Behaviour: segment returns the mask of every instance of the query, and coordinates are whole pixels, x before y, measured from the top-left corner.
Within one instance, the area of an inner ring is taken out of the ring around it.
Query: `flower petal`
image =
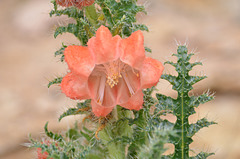
[[[129,97],[129,100],[125,103],[119,105],[127,109],[132,110],[138,110],[142,109],[143,105],[143,95],[142,90],[137,91],[130,99]]]
[[[101,103],[102,106],[107,107],[111,107],[116,106],[116,102],[117,90],[115,87],[111,88],[107,83],[106,85],[106,79],[105,74],[101,76],[95,76],[91,75],[88,80],[88,84],[90,92],[91,98],[97,103]]]
[[[72,6],[73,4],[71,0],[56,0],[56,3],[61,6],[66,7]]]
[[[87,6],[89,6],[93,4],[94,2],[94,0],[74,0],[73,2],[74,3],[72,4],[80,9],[82,9],[82,7]]]
[[[117,86],[118,87],[117,100],[117,104],[121,104],[127,102],[131,96],[128,88],[124,80],[122,79],[123,78],[119,79],[119,82]]]
[[[140,71],[141,83],[141,87],[142,89],[149,88],[156,85],[158,82],[162,74],[162,72],[164,68],[161,62],[158,61],[149,57],[146,57],[143,63],[142,69]]]
[[[90,39],[89,39],[88,43],[88,47],[90,51],[95,58],[96,64],[100,64],[116,60],[118,57],[119,59],[119,47],[121,39],[118,35],[114,37],[112,37],[111,33],[107,27],[103,26],[102,26],[97,30],[96,35],[97,36]]]
[[[111,112],[112,110],[116,105],[116,100],[117,92],[116,88],[112,88],[107,84],[106,83],[106,79],[105,74],[101,75],[100,75],[97,73],[93,72],[89,78],[88,83],[91,95],[92,103],[91,101],[93,113],[97,116],[105,116]],[[99,75],[96,75],[97,74]]]
[[[72,73],[68,73],[62,80],[62,81],[60,85],[62,91],[66,96],[71,98],[72,99],[78,99],[80,100],[85,99],[89,99],[90,97],[89,93],[87,80],[82,78],[81,77],[77,75]]]
[[[135,31],[131,36],[127,38],[122,40],[121,46],[123,50],[123,53],[122,53],[120,58],[121,60],[122,61],[133,67],[137,69],[140,69],[144,60],[145,56],[144,39],[143,35],[141,31]]]
[[[91,73],[94,68],[95,65],[94,60],[87,47],[79,46],[69,46],[64,50],[65,59],[68,65],[70,70],[75,73],[83,77],[84,78],[88,78],[88,77]]]
[[[92,99],[91,104],[93,113],[98,117],[101,117],[99,116],[104,117],[106,116],[113,110],[114,106],[110,107],[105,107],[100,104],[99,104],[93,100]]]
[[[140,80],[136,73],[135,73],[131,70],[129,70],[122,73],[122,78],[119,78],[119,82],[117,86],[118,91],[117,96],[117,103],[121,105],[122,103],[126,103],[132,95],[133,94],[140,89]]]

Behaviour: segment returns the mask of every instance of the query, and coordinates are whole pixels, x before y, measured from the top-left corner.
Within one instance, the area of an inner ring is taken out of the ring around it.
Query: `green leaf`
[[[77,20],[77,19],[84,18],[83,11],[78,9],[75,7],[68,7],[64,9],[60,10],[57,9],[57,7],[49,13],[50,17],[54,16],[52,15],[58,16],[67,15],[69,17],[73,18]]]
[[[137,31],[138,30],[145,31],[149,32],[149,30],[147,26],[143,24],[135,24],[132,26],[136,29],[133,30]]]
[[[56,78],[53,80],[49,82],[48,87],[49,89],[50,87],[51,86],[55,84],[60,84],[62,82],[62,78],[64,77],[60,77]]]
[[[160,157],[162,158],[160,159],[172,159],[174,157],[171,155],[166,155],[168,156],[164,155]]]
[[[217,123],[212,121],[210,122],[205,118],[198,120],[197,123],[193,124],[190,124],[189,131],[187,135],[188,137],[192,137],[194,135],[201,129],[205,127],[207,127],[214,124],[218,124]]]
[[[48,121],[45,125],[44,130],[45,130],[45,134],[49,137],[55,140],[56,141],[60,141],[60,143],[63,139],[63,137],[62,136],[58,134],[54,134],[53,132],[49,131],[48,130],[47,126],[48,128]]]
[[[82,131],[80,131],[80,134],[85,137],[86,140],[89,141],[92,139],[93,139],[93,135],[89,135],[89,134]]]
[[[206,93],[202,95],[198,96],[189,96],[189,91],[193,89],[193,85],[202,80],[206,78],[206,76],[190,76],[189,73],[195,65],[199,65],[202,64],[198,62],[192,63],[189,62],[191,58],[194,54],[188,54],[188,50],[186,46],[178,46],[177,53],[172,55],[178,58],[176,63],[169,61],[165,62],[165,64],[169,64],[173,66],[178,73],[178,76],[166,75],[162,75],[161,78],[167,80],[172,85],[172,89],[177,91],[178,95],[177,99],[173,99],[173,98],[158,94],[156,95],[159,102],[156,106],[155,115],[158,116],[159,111],[164,110],[172,110],[172,114],[178,118],[174,124],[170,124],[177,133],[177,136],[170,137],[169,142],[174,144],[175,148],[175,151],[172,158],[181,159],[189,158],[189,146],[192,142],[192,136],[202,128],[217,123],[213,122],[208,122],[205,118],[197,121],[197,123],[193,124],[189,124],[188,117],[193,114],[196,113],[194,109],[200,105],[209,101],[213,99],[213,96],[209,95]],[[160,123],[161,120],[159,118],[155,118],[155,123]],[[202,157],[200,156],[205,153],[203,153],[198,156]]]
[[[213,153],[200,152],[197,156],[191,157],[189,158],[192,159],[205,159],[210,156],[215,154]]]
[[[157,101],[155,98],[154,99],[152,95],[153,91],[156,91],[156,88],[154,87],[146,89],[143,91],[144,95],[144,109],[146,109],[146,111],[149,111],[150,107],[154,105],[154,104],[158,102]]]
[[[152,50],[150,48],[146,47],[145,46],[145,51],[151,53],[152,53]]]
[[[188,84],[193,85],[198,82],[208,77],[206,76],[187,76],[189,77],[185,77],[187,78],[185,79]]]
[[[163,64],[169,64],[173,66],[173,67],[177,67],[177,63],[171,62],[172,61],[167,61]]]
[[[104,159],[100,156],[95,154],[90,154],[85,158],[88,159]]]
[[[61,121],[64,117],[72,115],[76,115],[86,113],[87,109],[88,110],[90,102],[90,100],[85,100],[84,102],[80,103],[78,103],[76,108],[70,108],[61,115],[60,114],[59,121]]]
[[[129,36],[134,32],[138,30],[147,31],[148,31],[148,29],[146,25],[140,24],[135,24],[136,20],[136,14],[140,12],[145,12],[145,10],[143,6],[139,6],[137,5],[135,0],[123,0],[119,1],[111,0],[99,0],[95,2],[102,8],[102,13],[103,13],[109,27],[111,31],[114,35],[119,34],[122,38],[125,34],[125,36]]]
[[[166,156],[163,156],[163,153],[167,150],[164,146],[168,141],[169,140],[169,136],[176,136],[176,132],[175,132],[172,130],[165,130],[161,129],[157,128],[159,129],[155,129],[149,140],[148,144],[141,147],[140,151],[138,155],[138,158],[141,159],[155,159],[166,158]]]
[[[55,52],[55,57],[59,55],[61,55],[61,59],[60,59],[62,63],[64,60],[64,51],[67,46],[63,44],[62,45],[62,46],[59,50]]]
[[[55,52],[55,56],[62,55],[64,54],[64,51],[67,46],[63,44],[62,43],[62,47],[58,50]]]
[[[189,105],[192,107],[197,107],[201,104],[203,104],[210,101],[214,99],[215,98],[211,95],[208,95],[208,93],[205,93],[199,96],[191,96],[190,99]]]
[[[199,65],[203,65],[202,62],[194,62],[196,63],[192,63],[191,66],[192,67]]]
[[[102,1],[98,1],[100,2],[99,5],[101,6],[103,14],[104,14],[105,19],[106,19],[110,26],[113,26],[114,24],[114,23],[111,12],[110,11],[106,4]]]
[[[176,81],[177,77],[169,74],[163,74],[161,77],[161,78],[166,80],[174,86],[176,87],[176,86],[180,85],[178,81]]]
[[[154,111],[159,111],[157,112],[165,110],[166,111],[174,111],[176,107],[176,100],[173,99],[173,98],[165,96],[165,95],[160,94],[156,94],[156,96],[158,100],[158,104],[156,104],[156,108],[158,108]]]
[[[94,5],[89,5],[91,6],[85,7],[86,12],[85,10],[86,16],[88,20],[92,26],[97,26],[98,19],[98,15],[96,11],[96,9]]]
[[[71,140],[76,140],[81,137],[81,136],[77,130],[75,129],[70,129],[66,132],[66,136]]]
[[[54,34],[54,38],[57,38],[57,36],[63,34],[64,33],[68,33],[66,32],[71,33],[74,35],[78,38],[79,31],[77,25],[75,24],[68,24],[68,26],[64,27],[66,26],[61,26],[56,29]]]

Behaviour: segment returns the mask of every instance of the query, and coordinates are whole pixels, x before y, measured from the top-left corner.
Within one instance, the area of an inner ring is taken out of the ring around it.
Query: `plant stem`
[[[109,156],[110,159],[124,159],[126,158],[125,154],[125,150],[127,145],[125,138],[130,138],[132,135],[133,129],[128,123],[129,121],[125,118],[130,118],[131,116],[131,112],[122,108],[117,106],[113,111],[112,116],[113,116],[112,121],[108,122],[106,126],[103,130],[99,132],[99,137],[104,145],[107,147]]]

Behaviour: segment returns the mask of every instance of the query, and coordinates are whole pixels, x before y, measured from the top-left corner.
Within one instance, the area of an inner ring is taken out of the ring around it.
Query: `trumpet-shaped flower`
[[[158,82],[163,70],[162,64],[156,60],[145,56],[144,41],[143,35],[141,31],[134,32],[130,37],[123,39],[118,35],[113,37],[107,27],[102,26],[96,31],[96,36],[88,40],[88,47],[80,46],[69,46],[66,48],[64,53],[66,61],[71,72],[66,75],[63,79],[61,85],[62,92],[72,99],[77,99],[81,100],[86,99],[91,99],[92,112],[97,116],[105,116],[110,113],[115,106],[119,105],[127,109],[134,110],[141,110],[143,103],[143,96],[142,89],[149,88],[156,85]]]
[[[74,6],[80,9],[85,6],[89,6],[93,4],[95,0],[56,0],[56,3],[61,6],[66,7]]]

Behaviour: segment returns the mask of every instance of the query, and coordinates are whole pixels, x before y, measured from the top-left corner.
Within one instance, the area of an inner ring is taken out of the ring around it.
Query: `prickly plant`
[[[172,62],[168,61],[164,64],[169,64],[173,66],[177,72],[179,76],[175,76],[168,74],[163,74],[161,78],[166,80],[172,85],[172,89],[176,91],[178,95],[176,99],[171,97],[160,94],[156,95],[159,102],[156,106],[156,112],[164,110],[171,114],[173,114],[177,119],[175,123],[170,123],[168,120],[168,124],[172,126],[173,130],[177,130],[177,136],[172,137],[171,136],[169,142],[175,145],[175,151],[172,157],[177,159],[198,158],[206,158],[214,153],[206,153],[202,152],[194,157],[189,157],[189,153],[190,149],[189,146],[193,141],[192,137],[202,128],[207,127],[213,124],[217,124],[214,122],[210,122],[205,118],[199,120],[195,123],[191,124],[189,122],[189,116],[190,116],[196,113],[195,110],[198,106],[214,99],[213,95],[209,94],[210,93],[205,93],[199,96],[190,96],[189,93],[193,88],[193,85],[202,80],[208,77],[204,76],[191,76],[189,73],[194,66],[203,64],[200,62],[190,63],[190,59],[195,54],[191,53],[189,54],[186,46],[178,46],[177,53],[172,55],[177,57],[177,63]]]
[[[193,89],[194,84],[206,78],[206,76],[192,76],[188,74],[194,66],[202,64],[198,62],[192,63],[188,62],[193,54],[188,54],[186,46],[179,46],[176,54],[172,54],[178,58],[176,63],[168,61],[165,63],[172,65],[176,70],[179,76],[167,75],[162,75],[162,79],[169,81],[173,86],[172,88],[178,93],[177,99],[156,93],[157,100],[154,96],[155,87],[149,88],[143,90],[143,108],[140,110],[129,110],[117,105],[113,111],[107,117],[97,117],[92,113],[91,100],[89,99],[77,102],[76,106],[67,110],[60,115],[59,121],[68,116],[75,115],[85,115],[84,121],[77,121],[74,127],[69,129],[65,132],[58,133],[54,133],[48,130],[48,122],[44,127],[47,140],[41,142],[31,139],[31,147],[35,147],[39,150],[39,159],[53,158],[54,159],[133,159],[149,159],[172,158],[177,159],[200,158],[207,158],[212,153],[201,153],[193,157],[189,157],[189,146],[192,142],[192,136],[202,128],[216,123],[214,122],[208,122],[205,118],[198,120],[195,124],[190,124],[188,120],[189,116],[195,113],[194,109],[200,105],[213,99],[213,96],[206,93],[199,96],[189,96],[189,92]],[[64,33],[71,33],[77,38],[82,46],[86,47],[89,39],[95,36],[97,29],[102,25],[106,26],[110,31],[112,35],[118,35],[123,38],[129,37],[134,32],[138,30],[149,31],[146,25],[136,23],[136,15],[140,12],[145,12],[144,7],[137,5],[137,0],[95,0],[94,4],[80,9],[74,6],[63,8],[59,8],[58,2],[69,1],[73,0],[51,0],[54,7],[49,16],[60,16],[64,15],[74,20],[74,22],[67,25],[57,27],[54,34],[55,38]],[[171,143],[175,145],[175,150],[174,154],[166,156],[162,155],[167,150],[163,147],[167,143]],[[67,46],[63,43],[61,48],[55,52],[55,56],[60,56],[61,63],[65,61],[64,52]],[[177,117],[177,121],[174,123],[159,118],[167,113],[171,113]],[[48,87],[55,84],[60,84],[64,77],[58,77],[48,83]],[[145,47],[145,52],[151,52],[151,49]],[[81,128],[78,123],[82,124]],[[76,2],[80,0],[74,0]]]

